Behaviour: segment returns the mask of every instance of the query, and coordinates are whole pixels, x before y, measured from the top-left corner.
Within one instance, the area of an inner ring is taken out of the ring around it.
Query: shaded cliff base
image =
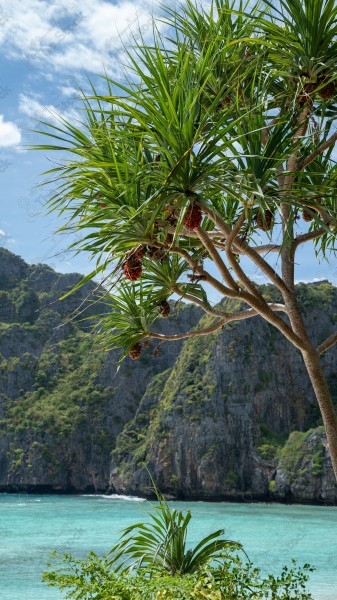
[[[214,493],[210,490],[203,490],[200,486],[200,493],[185,494],[183,482],[179,483],[175,479],[175,486],[160,490],[168,500],[221,502],[225,501],[232,502],[251,503],[255,502],[274,503],[327,505],[337,505],[337,488],[332,471],[329,457],[325,444],[325,435],[322,427],[305,432],[292,432],[280,453],[277,464],[275,458],[271,461],[254,456],[260,468],[269,479],[268,488],[265,493],[252,492],[252,490],[240,491],[230,488],[227,481],[222,493],[218,494]],[[71,485],[21,483],[5,485],[0,485],[0,493],[56,494],[115,494],[130,495],[152,500],[156,497],[153,491],[153,485],[150,479],[147,464],[136,468],[127,486],[121,482],[117,489],[112,486],[99,488],[93,485],[87,485],[82,488],[77,488]],[[117,475],[117,468],[112,475]]]
[[[305,432],[292,432],[276,459],[263,459],[255,452],[255,476],[259,478],[261,488],[264,492],[248,490],[236,490],[233,484],[232,490],[227,479],[224,483],[222,493],[199,487],[199,493],[185,494],[184,489],[184,483],[174,478],[174,484],[162,490],[167,498],[176,500],[254,502],[268,502],[325,505],[337,505],[337,484],[334,477],[328,452],[325,443],[325,434],[323,428],[319,427]],[[128,494],[153,498],[151,491],[151,483],[148,473],[148,467],[144,465],[125,476],[128,482],[126,486],[118,478],[118,468],[111,474],[117,481],[117,488],[109,489],[110,493],[123,492]]]

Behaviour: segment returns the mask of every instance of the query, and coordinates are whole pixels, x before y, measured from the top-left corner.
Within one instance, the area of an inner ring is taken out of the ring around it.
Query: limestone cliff
[[[6,250],[0,249],[0,490],[5,491],[95,491],[108,489],[111,450],[115,447],[116,437],[134,415],[145,391],[147,383],[156,374],[174,365],[182,345],[163,347],[157,359],[152,359],[150,348],[140,362],[125,361],[117,373],[118,357],[116,353],[102,351],[88,331],[88,318],[92,313],[106,310],[104,304],[93,303],[92,291],[94,286],[86,283],[79,291],[60,302],[60,296],[82,279],[79,274],[60,275],[45,265],[29,266]],[[172,318],[173,322],[183,320],[187,327],[194,327],[201,315],[193,307],[185,307]],[[83,311],[76,317],[78,307]],[[164,322],[163,331],[168,325]]]
[[[0,250],[0,491],[104,491],[149,494],[148,467],[161,491],[175,497],[202,499],[270,500],[308,502],[337,502],[337,493],[317,406],[299,353],[269,325],[258,319],[232,324],[211,337],[193,338],[182,344],[162,344],[155,359],[149,347],[140,361],[125,360],[117,373],[117,353],[103,353],[90,333],[88,321],[81,318],[107,309],[91,302],[92,284],[87,284],[61,302],[57,299],[82,278],[78,274],[60,275],[45,265],[30,266],[7,250]],[[313,338],[319,341],[333,331],[337,318],[337,289],[326,283],[299,286],[303,309]],[[201,313],[189,305],[175,311],[170,319],[158,321],[158,330],[177,331],[197,326]],[[324,367],[333,395],[337,401],[337,350],[332,348],[324,357]],[[262,289],[266,297],[276,300],[275,289],[266,286]],[[79,305],[86,312],[74,316]]]

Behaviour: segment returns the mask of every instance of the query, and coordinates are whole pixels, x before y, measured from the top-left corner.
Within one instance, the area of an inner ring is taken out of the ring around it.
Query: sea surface
[[[60,553],[69,552],[84,558],[90,549],[100,554],[107,552],[116,540],[120,530],[129,525],[146,519],[147,503],[138,499],[115,496],[65,496],[10,494],[0,494],[0,600],[61,600],[65,595],[41,582],[41,576],[49,559],[49,552],[52,548]],[[337,600],[337,507],[323,507],[271,504],[251,504],[192,502],[174,503],[175,507],[191,509],[192,516],[189,542],[194,545],[203,535],[224,527],[226,538],[242,542],[250,559],[266,573],[277,571],[293,557],[304,563],[309,563],[317,568],[312,575],[310,587],[315,600]]]

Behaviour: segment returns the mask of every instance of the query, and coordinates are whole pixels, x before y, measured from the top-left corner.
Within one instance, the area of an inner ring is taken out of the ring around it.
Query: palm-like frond
[[[206,566],[212,561],[218,558],[225,549],[242,549],[241,544],[228,540],[223,539],[223,530],[216,531],[205,537],[193,548],[187,549],[187,540],[188,528],[191,518],[191,512],[187,510],[185,515],[179,510],[170,508],[164,498],[157,493],[159,505],[153,507],[151,512],[147,513],[151,520],[132,525],[123,531],[119,541],[110,551],[111,561],[116,571],[127,571],[136,568],[146,569],[152,566],[157,566],[173,574],[177,573],[181,574],[192,573]]]
[[[120,286],[112,293],[108,295],[104,294],[104,298],[109,309],[108,314],[103,315],[98,326],[99,335],[106,347],[124,348],[124,356],[136,344],[146,336],[152,323],[158,315],[154,302],[149,293],[144,292],[142,284],[131,284],[128,286]]]
[[[281,204],[289,206],[289,231],[293,231],[306,206],[314,217],[308,231],[325,230],[316,242],[316,252],[334,250],[335,231],[331,225],[336,217],[335,181],[336,171],[331,148],[312,157],[312,153],[332,135],[337,109],[336,97],[320,98],[320,91],[335,78],[334,66],[337,58],[337,9],[333,0],[281,0],[278,6],[269,0],[259,3],[251,10],[248,2],[214,0],[207,9],[188,0],[180,10],[164,7],[162,20],[169,28],[160,33],[155,27],[151,46],[141,38],[132,49],[126,50],[129,65],[124,84],[104,77],[108,93],[100,95],[91,85],[91,96],[83,95],[83,120],[74,124],[61,119],[59,126],[48,125],[42,133],[48,140],[39,149],[60,152],[68,158],[45,175],[53,187],[49,207],[61,213],[66,222],[61,229],[77,233],[72,249],[86,251],[97,263],[91,274],[103,273],[113,292],[110,299],[111,317],[104,319],[103,330],[112,345],[128,349],[148,333],[153,322],[159,316],[157,305],[177,292],[209,309],[207,295],[195,272],[201,269],[204,258],[210,255],[197,233],[185,228],[186,216],[195,203],[203,213],[200,227],[214,242],[217,253],[225,252],[224,237],[209,214],[215,215],[230,229],[246,216],[238,236],[253,246],[260,243],[258,222],[272,241],[279,231]],[[142,286],[123,279],[122,264],[140,248],[142,252]],[[303,111],[307,113],[308,126],[298,134]],[[153,248],[161,250],[161,263],[151,259]],[[293,183],[284,190],[280,175]],[[294,172],[289,161],[294,156],[299,160]],[[304,168],[299,168],[301,161],[308,162]]]
[[[337,8],[334,0],[280,0],[278,9],[276,4],[270,0],[263,1],[271,10],[270,19],[262,23],[262,30],[268,33],[268,44],[271,49],[270,57],[277,68],[281,67],[284,72],[290,68],[289,76],[302,75],[306,77],[316,77],[326,71],[333,73],[337,55],[337,44],[336,40],[337,28]]]

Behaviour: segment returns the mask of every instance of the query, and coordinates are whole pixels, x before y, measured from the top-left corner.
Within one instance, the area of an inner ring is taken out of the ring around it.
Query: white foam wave
[[[82,496],[87,497],[103,498],[111,500],[122,500],[127,501],[142,502],[147,501],[143,498],[138,497],[134,496],[130,496],[115,494],[82,494]]]

